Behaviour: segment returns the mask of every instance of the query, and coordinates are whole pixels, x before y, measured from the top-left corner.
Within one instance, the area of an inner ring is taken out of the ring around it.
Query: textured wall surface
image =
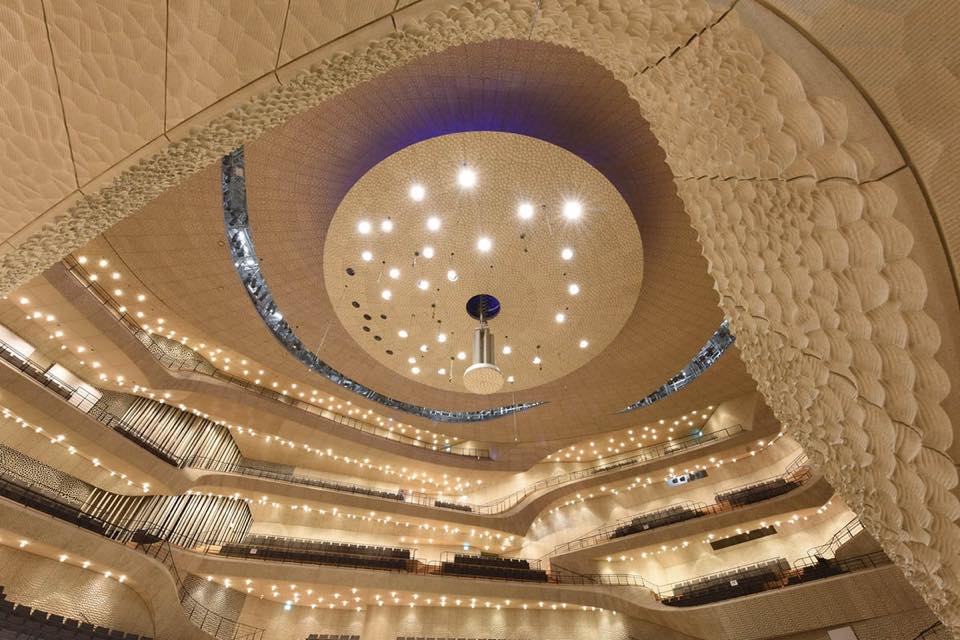
[[[96,625],[154,637],[154,630],[150,610],[138,594],[131,588],[99,573],[16,549],[0,545],[0,584],[4,587],[7,600]]]
[[[795,69],[761,39],[749,1],[724,16],[705,1],[637,3],[632,12],[594,2],[543,1],[537,13],[529,3],[487,0],[397,23],[403,35],[392,34],[346,55],[326,59],[309,73],[260,96],[135,167],[6,256],[2,265],[4,291],[85,241],[218,156],[327,98],[421,55],[453,45],[499,38],[532,38],[574,47],[601,61],[630,88],[663,145],[744,357],[769,405],[939,615],[960,631],[960,537],[956,466],[947,453],[953,438],[951,419],[941,407],[951,384],[935,357],[941,341],[940,330],[925,311],[926,280],[912,255],[912,236],[894,216],[899,196],[896,184],[877,174],[877,166],[890,166],[889,144],[855,136],[854,99],[809,92]],[[220,22],[226,35],[212,46],[193,34],[180,34],[181,25],[204,14],[172,15],[172,82],[186,87],[176,100],[167,103],[174,122],[229,91],[218,79],[238,76],[237,85],[269,69],[270,42],[276,44],[280,11],[264,2],[249,34],[237,34],[238,15]],[[10,103],[36,104],[28,117],[38,119],[36,130],[3,136],[5,157],[30,167],[42,151],[49,157],[42,181],[21,179],[26,172],[9,175],[8,234],[16,228],[19,209],[38,211],[69,195],[70,171],[64,160],[62,134],[50,134],[60,144],[36,147],[57,115],[47,68],[38,92],[23,91]],[[183,70],[198,54],[247,66],[242,71],[202,67],[194,79]],[[8,31],[43,29],[35,10],[4,13]],[[31,61],[45,58],[43,47],[25,53]],[[17,89],[16,76],[2,84]]]
[[[86,483],[70,475],[27,456],[14,449],[0,445],[0,467],[11,470],[22,477],[59,492],[73,501],[79,506],[84,503],[93,491],[93,487]]]

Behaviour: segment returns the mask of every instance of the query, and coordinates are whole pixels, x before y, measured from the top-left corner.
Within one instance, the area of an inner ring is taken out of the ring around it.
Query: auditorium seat
[[[548,582],[547,572],[538,568],[531,568],[529,561],[524,559],[510,558],[505,558],[489,555],[473,555],[455,554],[453,562],[444,561],[441,566],[441,574],[448,575],[488,578],[502,580],[510,580],[540,582]]]
[[[101,626],[95,626],[89,623],[80,623],[76,620],[59,615],[13,603],[7,600],[3,588],[0,586],[0,640],[152,640],[152,638]]]
[[[372,546],[312,540],[253,535],[247,537],[241,542],[222,546],[219,551],[221,555],[287,562],[341,566],[396,571],[405,571],[412,556],[409,549]]]

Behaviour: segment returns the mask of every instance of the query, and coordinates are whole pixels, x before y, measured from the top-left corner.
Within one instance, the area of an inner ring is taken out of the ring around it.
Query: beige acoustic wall
[[[846,626],[850,627],[856,635],[857,640],[914,640],[919,632],[933,624],[936,620],[929,608],[923,607],[887,616],[877,617],[856,622]],[[845,627],[831,627],[777,638],[777,640],[830,640],[829,630]]]
[[[114,579],[108,578],[101,573],[64,563],[4,545],[13,540],[2,540],[0,544],[0,583],[4,588],[7,599],[13,602],[96,625],[154,637],[154,627],[151,614],[141,597],[132,589]]]
[[[630,640],[684,640],[689,636],[608,611],[543,611],[510,609],[419,606],[414,608],[389,606],[366,608],[362,611],[331,611],[321,607],[314,609],[298,606],[287,612],[280,603],[249,598],[243,610],[242,622],[264,627],[264,638],[306,638],[310,633],[349,634],[359,635],[364,640],[394,640],[399,636],[439,638],[502,638],[512,640]]]

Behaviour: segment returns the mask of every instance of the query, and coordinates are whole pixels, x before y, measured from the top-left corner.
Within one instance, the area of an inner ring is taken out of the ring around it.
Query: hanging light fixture
[[[465,371],[463,375],[464,386],[472,393],[481,394],[491,394],[496,392],[503,386],[504,378],[501,369],[495,365],[495,356],[494,337],[486,323],[497,316],[500,311],[500,301],[490,294],[479,294],[470,298],[466,305],[467,314],[480,322],[474,333],[472,363]]]

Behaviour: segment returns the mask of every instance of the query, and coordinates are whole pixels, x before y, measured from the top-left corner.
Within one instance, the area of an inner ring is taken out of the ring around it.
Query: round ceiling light
[[[566,261],[572,260],[574,254],[573,250],[567,247],[562,249],[561,254],[561,258]]]
[[[491,250],[492,246],[492,241],[489,237],[483,236],[478,239],[477,244],[477,249],[482,252],[487,252]]]
[[[560,324],[565,322],[566,318],[565,314],[561,312],[560,312],[555,315],[555,319],[556,323]]]
[[[502,349],[502,354],[507,355],[511,355],[512,351],[511,347],[508,345],[504,345]]]
[[[399,268],[394,267],[389,270],[388,274],[390,278],[395,279],[399,279],[401,273]]]
[[[373,258],[373,253],[368,250],[364,250],[361,254],[361,258],[366,262],[370,262]]]
[[[420,184],[413,184],[409,190],[409,197],[413,200],[419,202],[423,200],[425,196],[425,188]]]
[[[422,279],[417,282],[417,287],[421,290],[427,290],[429,287],[429,281],[425,280],[426,279]]]
[[[476,185],[477,179],[476,172],[471,168],[463,166],[458,173],[457,178],[458,185],[464,188],[472,188]]]
[[[583,349],[587,348],[589,346],[589,342],[585,339],[581,339],[579,343],[579,348]]]
[[[398,336],[403,339],[406,339],[409,335],[407,331],[403,329],[402,329],[398,331]]]
[[[448,281],[453,282],[457,281],[458,277],[458,275],[456,271],[451,269],[447,271],[447,276]]]
[[[381,297],[385,300],[389,301],[392,297],[392,292],[388,289],[386,289],[381,292]]]
[[[366,220],[362,220],[358,222],[357,229],[358,232],[365,235],[370,233],[371,229],[371,223]]]
[[[425,246],[422,251],[423,256],[428,259],[432,259],[435,254],[433,247],[429,246]]]
[[[579,285],[575,283],[571,283],[568,287],[568,293],[571,295],[578,295],[580,291],[580,289]]]
[[[445,343],[447,340],[447,335],[444,333],[439,333],[437,337],[437,341],[440,343]]]
[[[381,222],[380,228],[382,232],[387,233],[391,232],[394,226],[392,221],[390,219],[386,219]]]
[[[435,232],[439,230],[441,226],[441,222],[439,218],[435,216],[432,216],[427,219],[426,225],[429,230]]]
[[[518,217],[524,220],[528,220],[532,218],[534,214],[534,208],[532,204],[527,202],[519,204],[517,211]]]
[[[582,214],[582,205],[579,201],[569,200],[564,203],[562,211],[565,218],[572,221],[580,218]]]
[[[466,359],[466,353],[462,351],[460,352],[458,352],[457,356],[456,356],[458,360],[462,360],[461,361]]]

